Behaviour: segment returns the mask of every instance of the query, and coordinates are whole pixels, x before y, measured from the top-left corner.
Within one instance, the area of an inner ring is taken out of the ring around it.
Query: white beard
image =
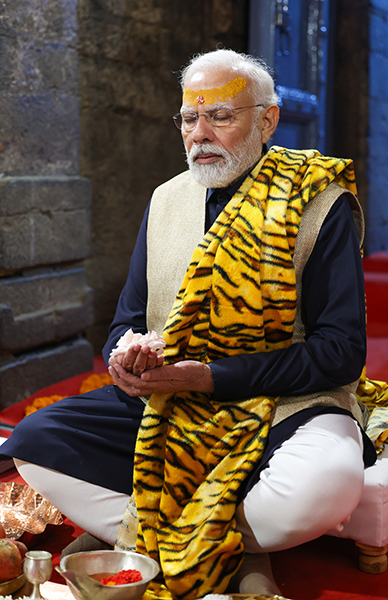
[[[246,139],[240,145],[235,148],[233,154],[223,147],[216,144],[206,143],[193,145],[189,153],[186,151],[187,162],[191,173],[194,179],[202,185],[208,188],[221,188],[229,186],[252,168],[257,163],[261,156],[262,150],[262,144],[260,132],[258,127],[254,127]],[[223,160],[207,164],[199,164],[195,159],[201,154],[207,154],[214,153],[222,157]]]

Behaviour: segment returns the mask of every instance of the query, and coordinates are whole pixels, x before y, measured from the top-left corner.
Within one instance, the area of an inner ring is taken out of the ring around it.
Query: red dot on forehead
[[[204,104],[205,100],[205,99],[203,95],[199,95],[196,100],[197,100],[198,105],[199,104]]]

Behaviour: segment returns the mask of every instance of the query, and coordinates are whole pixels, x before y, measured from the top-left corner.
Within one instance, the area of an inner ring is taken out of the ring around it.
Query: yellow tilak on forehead
[[[183,101],[185,101],[192,105],[200,104],[212,104],[218,101],[224,102],[229,98],[235,98],[247,85],[245,79],[238,77],[231,81],[229,81],[226,85],[219,88],[204,89],[198,90],[185,89],[183,93]]]

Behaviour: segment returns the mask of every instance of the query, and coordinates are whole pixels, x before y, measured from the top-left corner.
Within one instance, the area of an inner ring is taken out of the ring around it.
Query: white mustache
[[[229,153],[223,148],[217,146],[217,145],[205,143],[206,144],[199,144],[193,145],[188,155],[189,160],[194,160],[202,154],[216,154],[220,156],[225,159],[229,158]]]

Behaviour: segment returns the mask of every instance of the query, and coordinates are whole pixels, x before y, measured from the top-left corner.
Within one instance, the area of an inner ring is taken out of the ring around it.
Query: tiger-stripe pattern
[[[146,408],[137,440],[134,470],[134,492],[139,520],[137,551],[148,554],[160,563],[162,577],[151,584],[143,597],[147,600],[155,598],[195,600],[209,593],[223,593],[241,563],[244,551],[240,533],[236,531],[234,515],[239,487],[252,468],[260,459],[265,445],[275,398],[259,397],[228,403],[215,402],[210,395],[188,392],[174,395],[152,395]],[[273,147],[247,178],[195,250],[163,333],[166,344],[166,364],[190,358],[204,362],[241,353],[266,352],[291,345],[296,308],[295,274],[292,259],[300,221],[307,203],[334,181],[356,194],[356,189],[352,161],[322,156],[315,150],[294,151]],[[117,548],[125,548],[127,527],[125,516],[117,541]]]
[[[357,399],[367,407],[369,412],[369,417],[366,432],[369,438],[373,441],[378,454],[384,450],[384,444],[388,442],[388,386],[386,382],[380,381],[372,381],[366,377],[366,367],[364,367],[356,393]]]

